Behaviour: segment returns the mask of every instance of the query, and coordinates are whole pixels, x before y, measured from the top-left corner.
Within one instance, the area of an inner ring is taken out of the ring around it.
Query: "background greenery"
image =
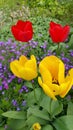
[[[20,17],[23,15],[26,18],[25,14],[28,16],[26,17],[31,16],[38,17],[36,16],[40,15],[44,17],[48,17],[46,16],[60,19],[63,21],[68,22],[71,24],[71,23],[73,16],[73,0],[39,0],[41,1],[37,0],[24,0],[26,1],[22,0],[21,1],[17,0],[12,0],[12,2],[9,0],[0,0],[0,10],[4,9],[3,10],[3,12],[7,15],[8,13],[8,17],[11,17],[13,19],[14,18],[16,13],[14,15],[13,12],[17,10],[17,13],[20,13],[18,11],[18,10],[21,11],[21,15],[19,14],[19,18]],[[5,21],[5,16],[4,19]],[[18,15],[17,16],[18,18]]]

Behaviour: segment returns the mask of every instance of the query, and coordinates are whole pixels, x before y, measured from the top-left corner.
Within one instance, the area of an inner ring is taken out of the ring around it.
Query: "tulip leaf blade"
[[[25,124],[25,120],[21,119],[12,119],[8,121],[8,123],[7,130],[13,129],[16,130],[20,130],[24,128]]]
[[[49,123],[47,121],[37,117],[33,115],[30,115],[26,121],[25,122],[25,126],[29,126],[30,127],[35,123],[37,122],[41,125],[46,125],[46,123]]]
[[[28,92],[28,93],[24,95],[24,97],[27,102],[27,106],[30,107],[30,106],[36,104],[34,103],[39,103],[40,102],[41,92],[42,94],[41,90],[42,92],[41,88],[36,88],[30,92]],[[30,99],[31,99],[31,100],[30,101]]]
[[[21,112],[17,111],[9,111],[2,113],[2,117],[3,116],[14,119],[26,119],[26,112],[20,111]]]
[[[53,127],[51,125],[48,125],[44,126],[42,130],[53,130]]]
[[[46,95],[43,95],[43,97],[41,101],[40,106],[41,106],[50,113],[50,108],[51,98]]]
[[[62,116],[54,121],[53,124],[56,129],[57,130],[73,130],[73,115],[68,115],[66,116]]]
[[[31,114],[39,118],[46,120],[50,120],[49,115],[47,111],[39,108],[40,107],[34,106],[30,107],[28,110],[28,114],[31,115]]]
[[[55,101],[56,100],[52,100],[51,105],[51,115],[52,117],[57,115],[62,112],[63,108],[63,104],[57,100]]]
[[[71,102],[69,102],[68,105],[67,111],[67,115],[73,115],[73,103]]]

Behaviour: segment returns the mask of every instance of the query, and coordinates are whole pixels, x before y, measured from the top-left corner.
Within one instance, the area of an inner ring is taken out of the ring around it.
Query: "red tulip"
[[[51,21],[50,24],[49,34],[50,34],[52,41],[57,43],[62,42],[64,42],[68,37],[70,30],[70,26],[67,25],[63,27],[61,25]]]
[[[12,26],[11,29],[12,33],[14,36],[16,40],[23,42],[27,42],[32,39],[33,33],[32,23],[30,21],[26,21],[18,20],[17,24]]]

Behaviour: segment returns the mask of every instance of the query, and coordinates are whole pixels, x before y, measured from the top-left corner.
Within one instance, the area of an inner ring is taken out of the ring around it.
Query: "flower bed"
[[[49,30],[48,28],[46,34],[48,38],[49,39],[42,41],[43,37],[42,33],[37,37],[39,37],[39,41],[38,42],[36,37],[32,39],[33,35],[34,35],[33,30],[32,24],[29,20],[28,22],[20,21],[19,20],[17,24],[12,26],[12,33],[17,41],[19,42],[14,42],[10,39],[6,42],[0,42],[0,61],[1,59],[0,68],[0,86],[1,104],[0,108],[1,116],[1,127],[6,124],[8,130],[12,129],[17,130],[24,130],[22,129],[31,130],[46,130],[48,129],[53,130],[54,128],[57,130],[63,130],[61,129],[68,130],[72,130],[73,126],[72,124],[73,116],[73,110],[72,112],[73,104],[73,99],[72,95],[73,91],[72,87],[73,83],[73,76],[72,78],[73,72],[73,43],[72,45],[73,34],[72,29],[70,32],[70,27],[68,26],[63,27],[59,24],[52,22],[50,22]]]

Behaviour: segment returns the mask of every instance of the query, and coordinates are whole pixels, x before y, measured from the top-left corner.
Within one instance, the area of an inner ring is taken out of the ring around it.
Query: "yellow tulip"
[[[27,59],[27,57],[23,55],[21,56],[20,56],[19,60],[15,60],[10,63],[10,68],[14,75],[20,78],[22,78],[29,81],[30,80],[31,80],[37,77],[37,67],[36,60],[34,55],[31,55],[30,59]]]
[[[41,76],[42,77],[38,77],[38,80],[39,84],[47,95],[51,97],[52,99],[57,100],[56,96],[58,95],[63,98],[64,97],[65,97],[67,93],[68,93],[71,88],[73,84],[73,68],[69,70],[69,71],[66,77],[65,76],[65,68],[64,64],[60,59],[53,55],[45,57],[41,62],[40,61],[39,68]]]
[[[41,127],[39,123],[34,123],[32,127],[33,129],[34,130],[41,130]]]

